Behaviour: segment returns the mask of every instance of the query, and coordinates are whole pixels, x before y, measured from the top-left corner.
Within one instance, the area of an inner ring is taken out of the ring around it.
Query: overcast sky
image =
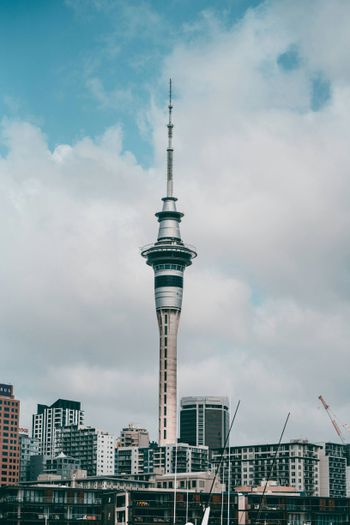
[[[165,193],[166,130],[168,78],[172,76],[174,88],[174,178],[179,210],[186,213],[181,226],[184,241],[196,245],[199,256],[186,272],[183,306],[178,342],[178,395],[227,395],[234,406],[239,398],[242,404],[230,442],[238,444],[277,441],[287,413],[292,412],[285,437],[337,441],[337,436],[317,398],[322,393],[342,424],[350,423],[349,375],[350,307],[350,186],[349,163],[350,87],[349,37],[350,3],[346,0],[245,0],[145,1],[85,0],[48,1],[3,0],[0,7],[0,49],[2,68],[0,80],[0,228],[1,250],[0,277],[0,329],[1,367],[0,381],[13,383],[22,408],[21,424],[28,427],[37,403],[52,404],[58,397],[82,401],[86,422],[117,434],[131,421],[147,427],[154,439],[157,435],[158,334],[153,295],[153,276],[138,250],[157,238],[156,212]]]

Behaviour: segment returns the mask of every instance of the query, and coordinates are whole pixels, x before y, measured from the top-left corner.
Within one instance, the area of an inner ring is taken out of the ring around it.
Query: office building
[[[154,273],[155,303],[159,329],[160,352],[158,417],[159,425],[159,445],[175,444],[177,440],[176,422],[177,410],[177,335],[182,304],[184,269],[191,264],[192,260],[197,254],[193,248],[184,244],[181,238],[179,223],[184,215],[176,210],[176,199],[173,194],[173,156],[172,137],[173,131],[172,116],[171,83],[170,85],[169,115],[168,130],[167,166],[167,191],[163,201],[162,211],[156,213],[159,224],[159,230],[157,240],[154,244],[144,247],[141,253],[146,259],[148,265],[152,266]]]
[[[13,391],[13,386],[8,384],[0,384],[0,486],[7,485],[14,485],[18,483],[19,479],[20,460],[19,439],[19,427],[20,401],[15,398]]]
[[[66,455],[76,459],[80,461],[81,469],[86,470],[89,476],[94,476],[114,474],[114,467],[115,463],[114,452],[115,448],[114,446],[115,438],[107,432],[88,426],[71,425],[64,427],[58,428],[56,435],[56,454],[62,452]]]
[[[82,425],[84,417],[83,411],[81,409],[81,403],[77,401],[59,399],[50,406],[39,404],[37,406],[37,413],[32,416],[32,437],[39,440],[39,453],[49,458],[54,458],[56,454],[56,431],[61,427],[71,425]]]
[[[189,444],[194,446],[201,445],[205,445],[212,449],[224,447],[229,428],[229,409],[228,398],[222,397],[204,396],[206,397],[184,397],[181,399],[180,424],[180,442]]]
[[[320,494],[320,480],[319,457],[320,446],[310,443],[306,440],[293,440],[288,443],[282,443],[278,449],[278,444],[267,444],[244,446],[233,446],[225,450],[224,457],[220,470],[221,481],[231,488],[232,492],[237,486],[257,486],[267,479],[275,481],[280,485],[294,487],[308,495],[315,496]],[[221,450],[215,450],[212,456],[212,463],[215,467],[220,463]]]
[[[119,440],[119,446],[124,447],[141,447],[145,448],[149,446],[149,434],[147,430],[143,428],[134,425],[130,423],[127,427],[122,429],[121,434]]]
[[[32,480],[30,473],[31,457],[39,455],[39,440],[30,436],[28,430],[22,428],[19,433],[20,451],[20,481],[23,482]]]

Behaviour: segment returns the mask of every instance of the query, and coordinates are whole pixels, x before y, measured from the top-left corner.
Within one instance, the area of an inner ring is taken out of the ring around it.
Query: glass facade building
[[[225,443],[229,428],[229,406],[227,397],[208,397],[183,397],[181,400],[180,423],[180,442],[189,444],[193,446],[205,445],[212,449],[223,448]]]

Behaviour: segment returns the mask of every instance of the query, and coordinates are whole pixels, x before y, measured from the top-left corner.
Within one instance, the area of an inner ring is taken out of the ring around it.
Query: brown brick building
[[[0,384],[0,486],[9,485],[14,485],[18,484],[19,478],[19,464],[20,460],[19,441],[19,424],[20,402],[14,398],[13,389],[13,385]]]

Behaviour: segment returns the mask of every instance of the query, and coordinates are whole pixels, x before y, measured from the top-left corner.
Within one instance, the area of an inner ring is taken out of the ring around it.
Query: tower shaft
[[[177,336],[180,314],[180,310],[162,309],[157,311],[157,315],[159,328],[159,336],[160,340],[159,344],[160,352],[159,381],[159,444],[176,443],[176,425],[177,403]]]

